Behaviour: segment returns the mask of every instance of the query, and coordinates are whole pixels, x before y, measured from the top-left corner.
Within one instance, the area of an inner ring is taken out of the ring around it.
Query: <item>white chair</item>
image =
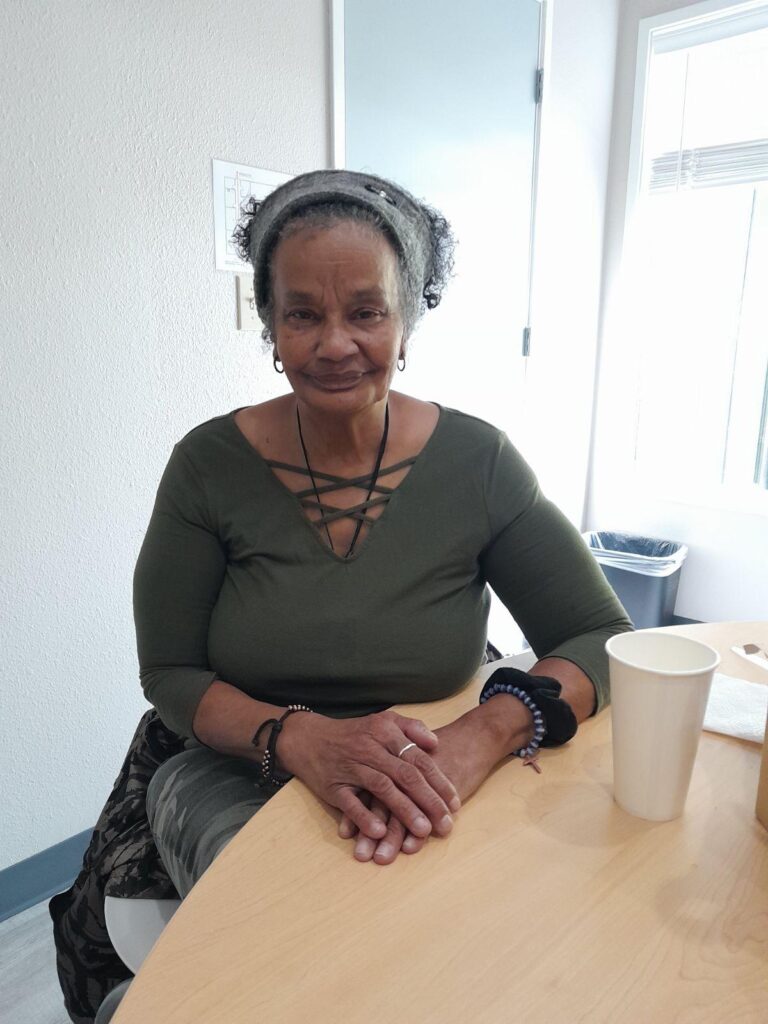
[[[163,899],[121,898],[105,896],[105,920],[111,943],[120,958],[135,975],[169,921],[180,905],[181,899]]]
[[[105,920],[110,940],[119,957],[135,975],[167,924],[181,903],[180,899],[163,899],[120,898],[105,896]],[[94,1020],[94,1024],[108,1024],[125,994],[133,979],[127,979],[110,991],[101,1004]]]

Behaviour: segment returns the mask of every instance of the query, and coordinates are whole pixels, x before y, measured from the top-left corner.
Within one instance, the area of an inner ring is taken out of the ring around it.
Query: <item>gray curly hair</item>
[[[254,292],[259,315],[265,326],[262,337],[271,344],[274,331],[272,258],[279,242],[306,227],[329,227],[341,221],[351,221],[368,225],[388,239],[397,255],[399,295],[406,339],[410,335],[424,312],[437,306],[452,271],[455,240],[449,224],[439,211],[416,199],[398,184],[376,176],[343,170],[323,170],[297,176],[273,191],[263,201],[251,197],[242,208],[243,216],[231,237],[242,260],[250,261],[254,269]]]

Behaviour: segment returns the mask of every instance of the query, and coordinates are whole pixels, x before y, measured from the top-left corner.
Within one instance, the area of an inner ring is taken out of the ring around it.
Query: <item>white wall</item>
[[[608,175],[619,0],[549,0],[536,231],[533,278],[532,341],[526,381],[526,434],[518,444],[536,471],[543,489],[579,529],[582,525],[590,444],[598,327],[605,206]]]
[[[625,0],[622,6],[618,48],[606,230],[600,368],[593,451],[585,529],[612,529],[681,541],[689,545],[689,554],[683,569],[675,614],[704,621],[768,618],[768,522],[764,516],[667,500],[619,483],[611,452],[619,423],[624,423],[621,382],[624,369],[618,345],[620,326],[617,271],[622,249],[639,20],[692,5],[690,0]]]
[[[195,424],[233,408],[265,399],[283,390],[257,334],[235,331],[234,277],[214,271],[210,160],[217,157],[295,174],[329,164],[327,14],[324,0],[194,0],[118,2],[7,0],[0,10],[3,188],[0,258],[3,393],[0,415],[0,502],[4,543],[0,600],[3,664],[0,692],[0,869],[94,825],[146,704],[139,685],[131,602],[132,574],[162,469],[176,440]]]

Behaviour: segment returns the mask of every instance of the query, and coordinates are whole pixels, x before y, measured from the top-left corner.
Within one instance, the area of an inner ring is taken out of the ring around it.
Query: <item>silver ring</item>
[[[417,745],[413,742],[409,742],[406,746],[404,746],[397,756],[402,758],[403,753],[412,747],[414,747]]]

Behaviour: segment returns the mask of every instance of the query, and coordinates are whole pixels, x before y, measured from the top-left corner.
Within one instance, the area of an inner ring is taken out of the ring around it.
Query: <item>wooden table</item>
[[[462,810],[448,839],[431,839],[421,852],[383,867],[354,861],[351,843],[336,837],[336,819],[296,780],[271,800],[226,847],[179,908],[148,957],[114,1017],[113,1024],[248,1024],[259,1022],[406,1024],[426,1022],[561,1024],[694,1024],[768,1021],[768,834],[753,816],[759,767],[759,745],[703,732],[685,814],[674,822],[652,823],[627,815],[612,800],[610,714],[587,721],[569,746],[544,751],[542,776],[514,761],[501,765]],[[768,623],[719,623],[669,629],[709,643],[721,652],[723,673],[768,683],[768,675],[730,652],[732,643],[755,642],[768,649]],[[479,686],[476,681],[451,700],[404,709],[437,728],[475,703]]]

